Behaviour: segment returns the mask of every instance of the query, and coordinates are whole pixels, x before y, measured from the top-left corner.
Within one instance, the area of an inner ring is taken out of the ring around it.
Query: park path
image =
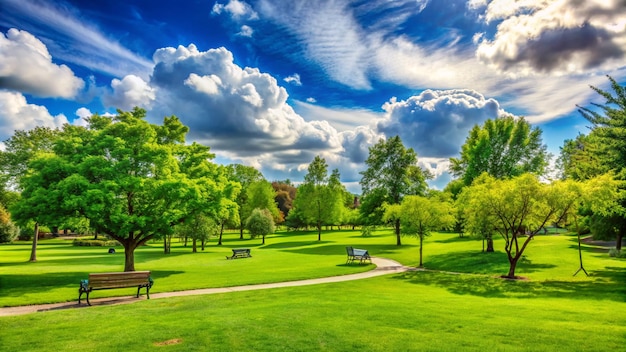
[[[230,287],[198,289],[182,291],[154,293],[150,295],[151,299],[162,299],[162,298],[223,293],[241,291],[257,290],[275,288],[300,286],[347,281],[369,278],[384,275],[418,269],[404,266],[397,262],[389,259],[377,257],[372,257],[372,261],[376,266],[375,270],[359,273],[311,279],[264,284],[236,286]],[[89,307],[86,303],[79,304],[75,302],[60,303],[11,307],[0,308],[0,317],[5,316],[21,315],[25,314],[65,309],[82,308]],[[128,304],[145,299],[145,295],[138,299],[134,296],[91,299],[92,306]]]

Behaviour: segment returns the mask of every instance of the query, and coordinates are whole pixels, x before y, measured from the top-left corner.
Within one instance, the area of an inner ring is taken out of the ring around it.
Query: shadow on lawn
[[[457,252],[431,256],[425,256],[424,261],[425,266],[430,269],[454,272],[472,273],[485,274],[498,273],[507,274],[509,267],[509,263],[505,253],[498,251],[489,253],[476,250],[471,251]],[[541,263],[534,263],[522,256],[517,266],[517,271],[526,273],[530,273],[555,267],[557,265]]]
[[[394,276],[394,279],[400,280],[415,284],[435,286],[446,289],[452,293],[460,295],[471,295],[483,297],[510,298],[543,298],[547,297],[585,299],[609,300],[619,302],[626,302],[626,287],[622,284],[626,278],[626,272],[621,268],[612,267],[605,270],[593,271],[588,281],[540,281],[508,280],[497,277],[485,275],[444,273],[432,271],[413,271]]]

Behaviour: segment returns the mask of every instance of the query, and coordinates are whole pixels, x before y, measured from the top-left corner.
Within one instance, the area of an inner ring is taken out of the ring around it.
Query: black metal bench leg
[[[86,294],[86,300],[88,305],[91,306],[91,304],[89,300],[90,291],[89,290]]]

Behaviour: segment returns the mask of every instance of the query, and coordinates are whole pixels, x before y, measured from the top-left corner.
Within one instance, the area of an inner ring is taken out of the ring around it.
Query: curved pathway
[[[301,286],[355,280],[419,269],[404,266],[397,262],[389,259],[377,257],[372,257],[372,261],[376,266],[375,270],[359,273],[311,279],[264,284],[236,286],[230,287],[200,289],[171,292],[164,292],[151,294],[151,299],[157,299],[171,297],[198,295],[265,289],[283,287]],[[61,303],[0,308],[0,316],[8,316],[64,309],[89,307],[85,303],[81,304],[74,302],[65,302]],[[114,297],[95,299],[90,300],[93,306],[107,305],[126,304],[139,301],[134,295],[127,297]]]

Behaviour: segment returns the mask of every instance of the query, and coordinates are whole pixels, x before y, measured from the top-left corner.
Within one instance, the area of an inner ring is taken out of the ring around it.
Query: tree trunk
[[[205,249],[205,245],[206,241],[203,239],[201,242],[201,250],[204,251]]]
[[[224,227],[224,222],[222,222],[220,231],[219,236],[218,244],[217,245],[221,246],[222,244],[223,231]]]
[[[487,240],[487,247],[486,252],[494,252],[494,247],[493,238],[491,237],[487,237],[486,242]]]
[[[240,238],[238,239],[243,240],[244,238],[244,227],[242,223],[240,226]]]
[[[515,272],[517,263],[519,258],[513,258],[511,259],[510,260],[510,266],[509,271],[506,277],[509,278],[514,279],[515,277]]]
[[[125,253],[125,266],[124,271],[126,272],[130,272],[135,271],[134,262],[134,253],[135,245],[132,243],[124,242],[123,245],[124,245]]]
[[[619,231],[616,240],[616,250],[621,251],[622,246],[622,242],[624,234],[623,235],[622,231]]]
[[[317,227],[318,231],[318,241],[321,241],[321,222],[318,221]]]
[[[400,219],[396,219],[395,222],[395,232],[397,240],[397,246],[401,246],[402,245],[401,241],[400,228]]]
[[[264,246],[265,242],[265,235],[262,235],[262,243]]]
[[[169,247],[168,244],[167,236],[164,236],[164,254],[166,254],[170,253]]]
[[[420,240],[419,257],[419,268],[423,268],[423,236],[419,236]]]
[[[34,236],[31,251],[31,253],[29,261],[32,262],[36,262],[37,260],[37,248],[38,240],[39,226],[38,222],[35,223]]]
[[[192,241],[192,252],[195,253],[197,252],[197,242],[196,238],[193,238]]]

